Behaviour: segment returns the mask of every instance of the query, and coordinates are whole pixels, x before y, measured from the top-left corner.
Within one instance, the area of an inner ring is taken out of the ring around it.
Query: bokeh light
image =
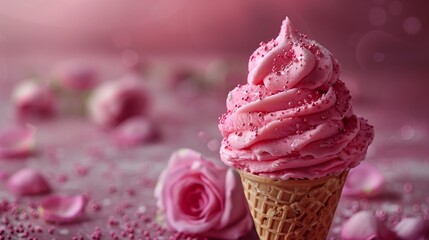
[[[403,25],[404,30],[407,34],[414,35],[419,33],[422,27],[422,25],[420,21],[417,17],[412,16],[405,19]]]

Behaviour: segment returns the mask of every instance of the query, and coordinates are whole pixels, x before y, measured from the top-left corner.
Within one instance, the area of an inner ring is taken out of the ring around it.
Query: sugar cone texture
[[[337,176],[330,176],[313,180],[278,180],[261,177],[245,172],[239,171],[241,178],[246,198],[260,239],[273,240],[281,240],[285,239],[292,240],[311,240],[316,239],[325,240],[329,232],[330,227],[348,172],[345,172]]]

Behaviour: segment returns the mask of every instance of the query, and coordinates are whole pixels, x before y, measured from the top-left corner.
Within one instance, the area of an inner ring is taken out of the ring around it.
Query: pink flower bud
[[[89,64],[73,62],[74,63],[66,63],[61,65],[57,67],[54,71],[53,77],[57,80],[61,87],[72,90],[81,91],[85,91],[93,89],[97,85],[98,81],[96,72]]]
[[[147,97],[142,84],[135,78],[127,78],[123,79],[120,79],[116,81],[107,82],[100,85],[89,99],[88,107],[91,120],[98,125],[102,127],[113,127],[134,116],[141,115],[145,112],[147,103]]]
[[[18,120],[26,120],[29,118],[44,119],[50,117],[54,114],[55,110],[56,100],[54,95],[48,87],[40,83],[34,81],[28,80],[18,84],[15,88],[12,95],[12,100]]]

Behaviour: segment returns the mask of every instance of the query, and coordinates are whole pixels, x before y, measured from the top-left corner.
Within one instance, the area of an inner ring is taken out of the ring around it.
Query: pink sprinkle
[[[108,224],[112,226],[117,226],[119,223],[118,219],[117,221],[113,216],[110,216],[108,220]]]
[[[116,193],[117,192],[117,188],[113,186],[112,186],[110,187],[109,188],[109,193]]]
[[[410,193],[412,192],[414,188],[412,184],[413,183],[407,182],[403,185],[403,191],[406,193]]]
[[[56,229],[54,226],[50,226],[52,227],[49,227],[48,232],[50,234],[54,234],[54,233]]]
[[[126,191],[127,192],[129,196],[134,196],[135,194],[135,190],[132,188],[127,188]]]
[[[97,212],[101,210],[102,206],[98,203],[93,202],[91,205],[92,210]]]
[[[67,223],[74,222],[81,218],[84,213],[84,210],[86,205],[86,201],[83,195],[68,196],[60,195],[52,195],[42,199],[39,209],[40,215],[45,221],[59,223]]]
[[[60,174],[57,179],[57,180],[59,183],[63,183],[68,181],[68,176],[65,174]]]
[[[88,168],[80,165],[76,165],[75,167],[75,171],[76,175],[80,176],[84,176],[87,175],[87,174],[89,170]]]
[[[380,210],[376,210],[375,215],[379,220],[384,221],[386,218],[386,213],[384,211]]]
[[[16,195],[24,196],[25,195],[32,195],[48,193],[52,190],[48,183],[45,179],[41,173],[29,168],[25,168],[20,170],[11,176],[7,183],[9,191]]]

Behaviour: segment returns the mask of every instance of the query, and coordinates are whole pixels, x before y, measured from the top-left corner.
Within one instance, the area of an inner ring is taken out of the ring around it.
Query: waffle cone
[[[260,238],[266,240],[281,240],[285,239],[292,240],[298,240],[302,239],[311,240],[316,239],[325,240],[328,234],[348,172],[344,172],[337,176],[329,176],[322,178],[311,180],[279,180],[261,177],[247,172],[239,171],[245,194],[257,232]]]

